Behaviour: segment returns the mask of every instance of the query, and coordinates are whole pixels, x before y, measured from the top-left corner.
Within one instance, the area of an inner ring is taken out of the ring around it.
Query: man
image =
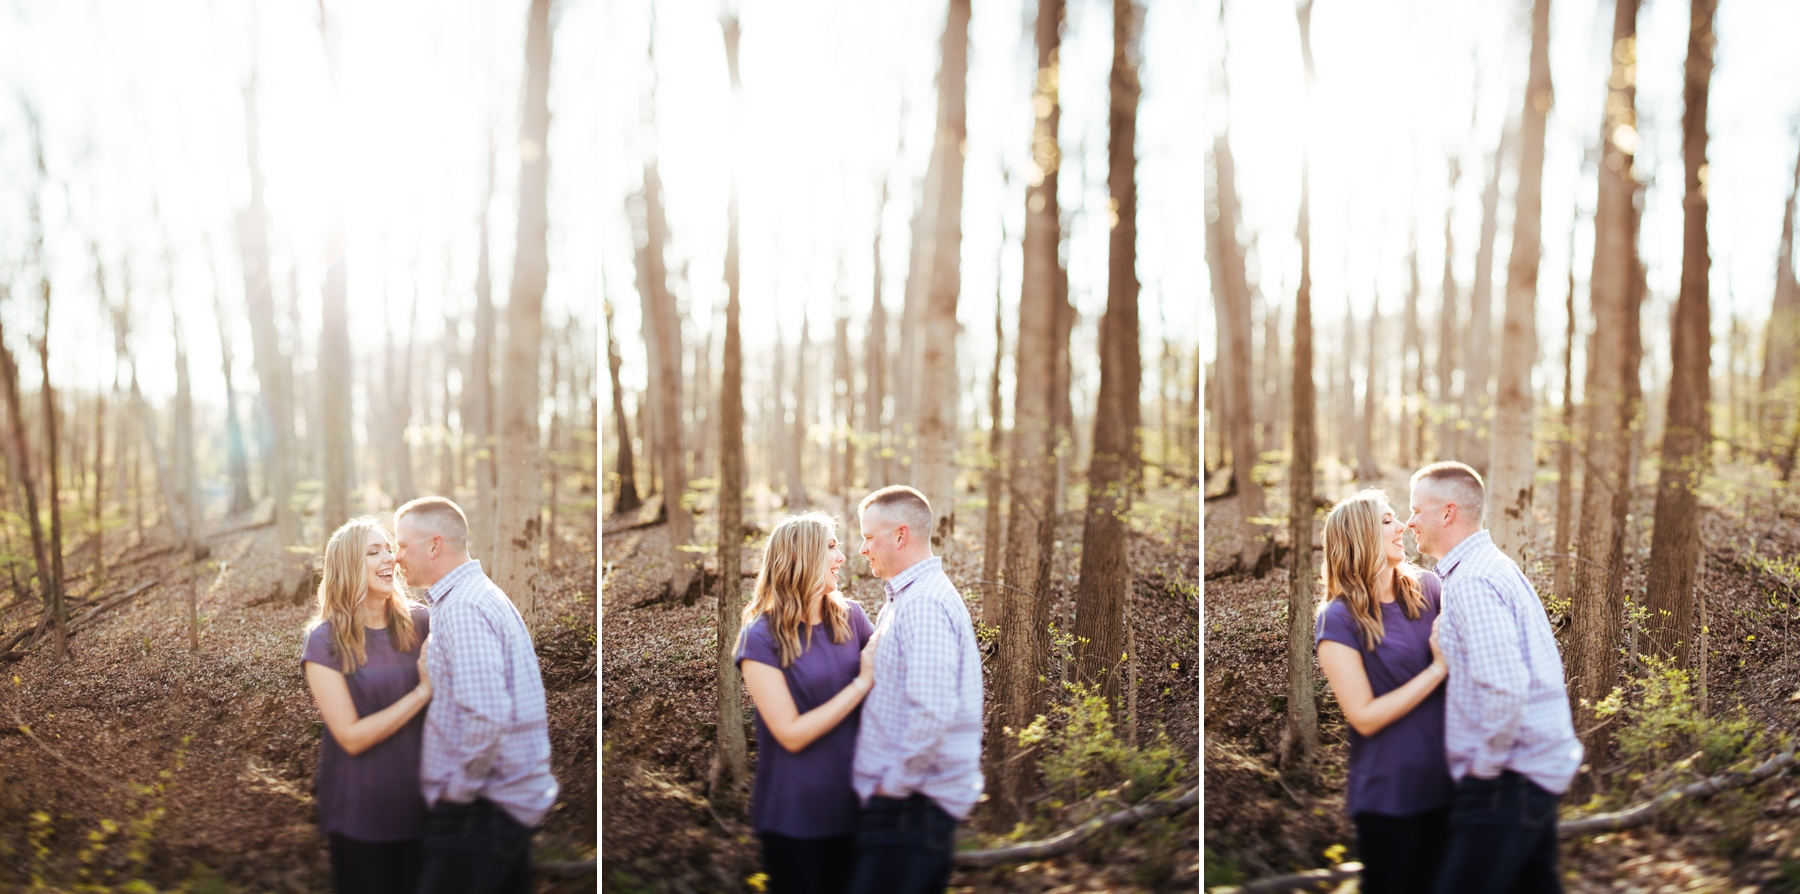
[[[925,497],[911,487],[893,486],[871,493],[859,506],[863,544],[859,552],[868,559],[873,576],[884,579],[888,602],[879,616],[873,687],[864,704],[853,766],[853,784],[862,805],[857,832],[858,864],[852,890],[858,894],[942,893],[949,882],[955,826],[968,815],[984,787],[980,763],[982,708],[981,662],[972,622],[962,598],[930,550],[932,511]]]
[[[530,834],[555,802],[559,788],[552,776],[544,688],[529,631],[515,606],[468,555],[466,517],[454,501],[428,496],[405,504],[396,513],[397,562],[411,587],[426,587],[433,628],[423,656],[435,696],[425,722],[420,773],[429,813],[425,837],[426,861],[420,892],[531,892]]]
[[[1480,522],[1486,491],[1479,475],[1463,463],[1441,462],[1420,469],[1412,478],[1410,520],[1420,551],[1435,557],[1444,588],[1438,638],[1449,667],[1446,722],[1446,755],[1457,788],[1451,814],[1451,842],[1437,890],[1442,894],[1473,892],[1559,892],[1556,809],[1581,763],[1583,749],[1575,735],[1555,637],[1536,592],[1514,561],[1495,547]]]

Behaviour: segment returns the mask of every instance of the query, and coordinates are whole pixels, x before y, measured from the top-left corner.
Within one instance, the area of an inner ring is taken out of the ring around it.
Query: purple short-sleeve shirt
[[[323,734],[315,786],[317,814],[321,831],[367,842],[393,842],[423,837],[427,810],[421,789],[420,762],[425,711],[421,711],[391,736],[358,755],[348,755],[328,731]],[[366,717],[393,704],[419,684],[417,645],[408,652],[397,652],[385,630],[365,630],[366,663],[345,677],[358,718]],[[330,622],[323,622],[310,633],[300,662],[310,661],[341,672],[342,667],[330,640]],[[429,633],[429,613],[420,604],[410,610],[415,632],[420,643]]]
[[[1406,816],[1449,805],[1454,793],[1445,751],[1445,687],[1440,685],[1411,711],[1368,738],[1349,728],[1350,753],[1346,807],[1350,814],[1365,812],[1390,816]],[[1316,621],[1315,644],[1328,639],[1358,650],[1374,696],[1379,697],[1407,683],[1433,662],[1428,641],[1441,606],[1441,580],[1429,571],[1419,577],[1427,603],[1417,619],[1408,619],[1398,603],[1380,603],[1384,640],[1373,650],[1366,648],[1348,605],[1337,599],[1329,603]]]
[[[855,833],[859,805],[851,777],[861,711],[860,704],[836,726],[796,754],[789,752],[772,736],[758,710],[754,722],[757,745],[757,765],[753,787],[751,813],[754,831],[802,839],[831,838]],[[782,673],[800,715],[825,703],[851,683],[860,671],[861,650],[873,633],[873,627],[860,604],[846,600],[852,634],[841,643],[832,643],[828,625],[813,625],[809,647],[805,635],[801,636],[802,653]],[[780,651],[765,614],[745,627],[736,657],[739,663],[747,659],[781,669]]]

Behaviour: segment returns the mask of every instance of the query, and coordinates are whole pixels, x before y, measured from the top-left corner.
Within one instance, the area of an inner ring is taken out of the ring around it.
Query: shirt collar
[[[1433,570],[1443,579],[1447,579],[1457,566],[1480,548],[1491,544],[1491,535],[1485,530],[1481,530],[1466,538],[1439,560]]]
[[[472,559],[450,571],[427,589],[427,601],[434,606],[438,603],[463,580],[470,576],[481,573],[480,561]]]
[[[888,580],[884,586],[890,602],[894,599],[912,583],[919,578],[928,573],[941,570],[942,558],[933,556],[918,562],[914,564]]]

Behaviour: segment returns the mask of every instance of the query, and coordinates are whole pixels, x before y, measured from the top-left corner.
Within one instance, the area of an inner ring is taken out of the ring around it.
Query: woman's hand
[[[875,652],[882,635],[879,630],[871,636],[861,651],[859,674],[857,680],[872,688],[873,682]]]
[[[1439,638],[1439,629],[1443,619],[1441,613],[1434,622],[1428,642],[1433,659],[1432,668],[1447,672],[1447,662],[1441,650]]]
[[[431,638],[427,637],[420,645],[420,655],[417,663],[419,678],[418,691],[427,701],[432,697],[432,688],[427,667],[427,652]]]

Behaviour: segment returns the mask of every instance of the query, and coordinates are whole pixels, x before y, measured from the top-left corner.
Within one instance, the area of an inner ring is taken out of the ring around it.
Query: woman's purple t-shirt
[[[754,720],[758,756],[752,795],[751,816],[755,833],[772,833],[798,839],[820,839],[854,834],[859,806],[851,777],[861,709],[860,704],[837,725],[797,753],[788,752],[771,734],[758,710]],[[860,669],[861,651],[874,629],[860,604],[846,600],[852,634],[841,643],[832,643],[828,625],[812,626],[810,648],[803,633],[800,640],[803,651],[782,674],[799,715],[828,702],[855,679]],[[760,615],[744,628],[736,658],[740,665],[746,659],[781,669],[780,652],[766,615]]]
[[[1448,770],[1445,740],[1445,687],[1440,685],[1411,711],[1368,738],[1351,727],[1348,731],[1350,750],[1346,811],[1352,814],[1364,812],[1390,816],[1406,816],[1449,805],[1455,790]],[[1324,639],[1350,646],[1360,653],[1373,695],[1377,698],[1405,684],[1432,664],[1429,637],[1441,606],[1441,580],[1428,570],[1419,576],[1426,602],[1417,619],[1408,619],[1397,602],[1379,604],[1385,637],[1374,650],[1367,649],[1348,606],[1339,599],[1329,603],[1316,621],[1315,648]]]
[[[348,755],[327,729],[323,736],[314,786],[320,830],[367,842],[389,842],[423,838],[427,811],[421,788],[420,761],[425,714],[422,710],[391,736],[358,755]],[[417,644],[408,652],[397,652],[386,630],[365,630],[366,663],[345,678],[359,720],[388,707],[414,689],[419,683]],[[331,622],[323,622],[310,633],[300,662],[310,661],[341,672],[342,667],[330,638]],[[419,643],[430,633],[427,607],[418,604],[410,612]]]

